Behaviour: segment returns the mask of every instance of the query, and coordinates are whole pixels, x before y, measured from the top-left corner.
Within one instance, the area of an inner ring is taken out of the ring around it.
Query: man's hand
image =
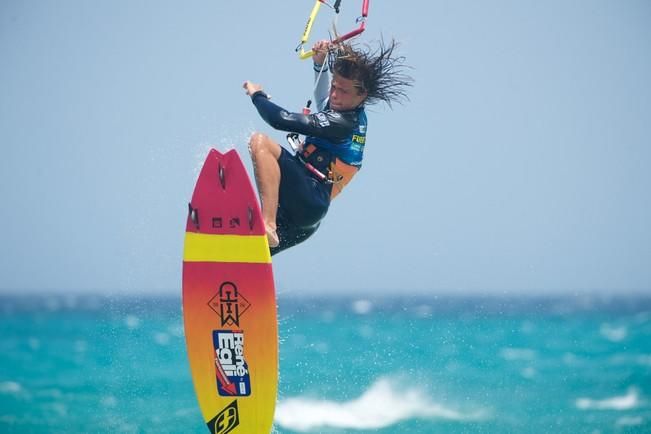
[[[262,91],[262,86],[258,84],[255,84],[247,80],[247,81],[244,82],[243,87],[246,91],[247,96],[251,96],[258,91]]]
[[[314,45],[312,49],[314,53],[313,58],[314,63],[318,65],[323,65],[327,56],[330,45],[330,40],[320,40],[322,41],[317,41]]]

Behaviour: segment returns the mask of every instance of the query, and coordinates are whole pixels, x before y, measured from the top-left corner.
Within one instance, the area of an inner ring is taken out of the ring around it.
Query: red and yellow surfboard
[[[196,393],[204,419],[211,433],[220,434],[234,433],[251,434],[269,433],[272,427],[277,390],[278,368],[278,348],[276,304],[270,253],[258,202],[250,180],[236,150],[222,154],[213,149],[209,153],[198,178],[189,208],[186,230],[183,264],[183,312],[187,350]]]

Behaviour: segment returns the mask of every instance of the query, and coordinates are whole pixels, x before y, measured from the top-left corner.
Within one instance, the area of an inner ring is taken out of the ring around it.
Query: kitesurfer
[[[333,44],[324,40],[316,43],[313,48],[314,70],[316,74],[315,97],[317,113],[293,113],[273,103],[261,85],[246,81],[243,86],[262,118],[273,128],[307,136],[295,156],[267,135],[258,132],[251,135],[249,148],[254,165],[255,177],[261,198],[263,218],[272,255],[304,241],[316,231],[328,210],[331,200],[339,194],[361,168],[368,124],[364,106],[382,101],[389,104],[406,98],[405,88],[413,82],[404,72],[404,57],[395,56],[395,40],[386,46],[382,41],[376,51],[357,49],[348,44]],[[331,81],[327,70],[333,73]]]

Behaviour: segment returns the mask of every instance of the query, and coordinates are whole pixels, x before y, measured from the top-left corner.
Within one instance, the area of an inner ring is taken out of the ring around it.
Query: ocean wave
[[[487,417],[488,412],[484,410],[464,412],[433,402],[424,391],[415,387],[407,388],[388,378],[380,378],[358,398],[345,402],[338,402],[301,397],[288,398],[280,401],[276,407],[275,422],[281,427],[301,432],[320,431],[327,428],[354,430],[382,429],[408,419],[440,419],[456,421],[478,420]]]
[[[616,396],[600,400],[583,397],[576,400],[575,404],[578,409],[585,410],[616,410],[620,411],[633,409],[639,406],[640,402],[639,392],[634,388],[629,388],[627,394],[622,396]]]

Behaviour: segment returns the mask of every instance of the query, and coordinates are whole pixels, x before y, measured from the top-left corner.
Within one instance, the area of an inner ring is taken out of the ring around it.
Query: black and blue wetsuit
[[[329,83],[328,73],[318,75],[315,96],[318,113],[308,114],[290,112],[272,102],[264,92],[258,91],[251,96],[253,103],[263,119],[272,127],[279,130],[301,134],[306,136],[301,157],[294,156],[284,148],[278,161],[281,173],[277,219],[277,231],[281,245],[270,250],[272,255],[304,241],[316,231],[327,212],[331,201],[350,180],[361,166],[365,141],[367,121],[363,105],[350,111],[335,111],[329,108],[327,99]],[[330,176],[326,182],[305,167],[305,160],[320,172]]]

